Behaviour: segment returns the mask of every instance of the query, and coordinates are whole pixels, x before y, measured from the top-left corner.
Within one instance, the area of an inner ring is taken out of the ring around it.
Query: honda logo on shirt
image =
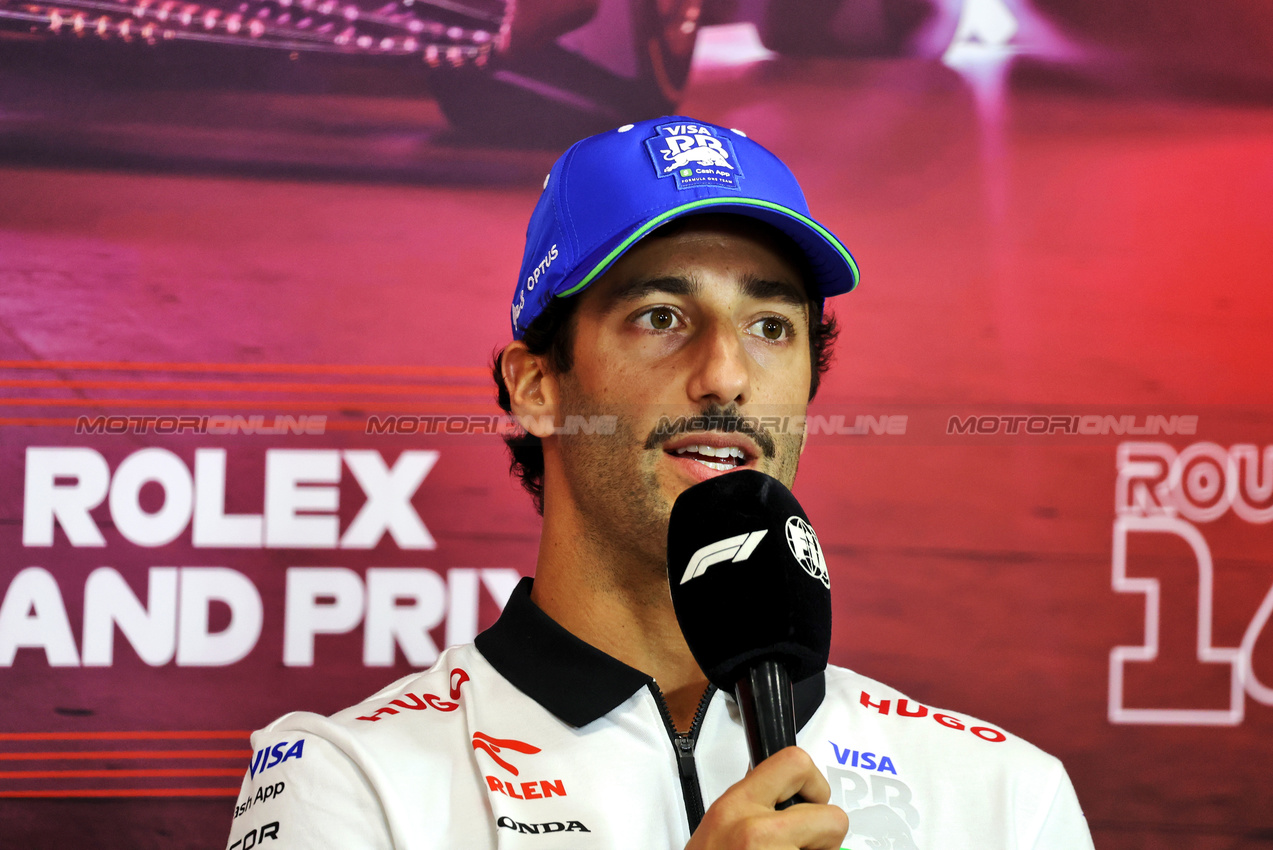
[[[690,559],[680,583],[684,584],[690,580],[704,574],[710,566],[727,561],[738,562],[747,560],[769,530],[765,529],[727,538],[707,545],[696,551]]]

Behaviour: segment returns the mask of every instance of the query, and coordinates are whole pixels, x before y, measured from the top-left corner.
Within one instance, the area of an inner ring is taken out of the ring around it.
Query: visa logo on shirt
[[[857,751],[850,748],[841,749],[836,743],[828,741],[833,747],[838,764],[842,766],[846,765],[870,771],[888,772],[896,776],[897,771],[892,760],[887,756],[878,756],[874,753]]]
[[[288,741],[279,742],[272,747],[264,748],[256,752],[250,765],[250,775],[253,779],[257,773],[275,766],[292,758],[303,758],[303,738],[290,745]]]

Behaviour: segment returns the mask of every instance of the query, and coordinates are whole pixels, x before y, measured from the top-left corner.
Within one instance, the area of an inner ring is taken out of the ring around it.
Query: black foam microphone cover
[[[710,478],[684,491],[673,505],[668,532],[668,566],[671,594],[678,621],[692,654],[710,681],[729,694],[759,661],[776,661],[785,669],[794,683],[823,671],[828,661],[831,633],[831,605],[828,574],[821,548],[802,508],[788,489],[776,479],[754,470],[741,470]]]

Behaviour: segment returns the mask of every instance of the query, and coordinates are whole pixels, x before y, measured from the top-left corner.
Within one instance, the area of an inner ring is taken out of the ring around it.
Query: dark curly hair
[[[548,368],[556,374],[566,373],[572,368],[575,318],[579,297],[552,298],[540,315],[535,318],[525,331],[523,341],[532,355],[546,355]],[[504,435],[504,440],[510,451],[510,473],[519,478],[523,487],[531,496],[537,512],[543,514],[543,487],[544,459],[540,437],[523,432]],[[839,329],[834,316],[826,314],[822,302],[811,298],[811,315],[809,339],[812,368],[809,396],[810,401],[816,395],[822,375],[829,369],[833,356],[833,348]],[[493,356],[492,372],[497,391],[497,403],[506,414],[512,415],[510,394],[502,373],[502,349]],[[646,239],[676,231],[682,219],[654,232]],[[801,271],[807,287],[812,276],[805,264],[800,263]],[[791,247],[794,256],[804,258],[793,243]]]

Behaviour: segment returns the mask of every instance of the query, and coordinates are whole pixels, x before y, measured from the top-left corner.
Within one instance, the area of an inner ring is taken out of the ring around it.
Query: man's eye
[[[775,317],[769,317],[754,322],[749,331],[771,341],[780,341],[788,336],[788,328],[786,323]]]
[[[662,307],[652,309],[642,314],[638,319],[639,323],[655,330],[668,330],[673,328],[679,321],[675,312],[669,308]]]

